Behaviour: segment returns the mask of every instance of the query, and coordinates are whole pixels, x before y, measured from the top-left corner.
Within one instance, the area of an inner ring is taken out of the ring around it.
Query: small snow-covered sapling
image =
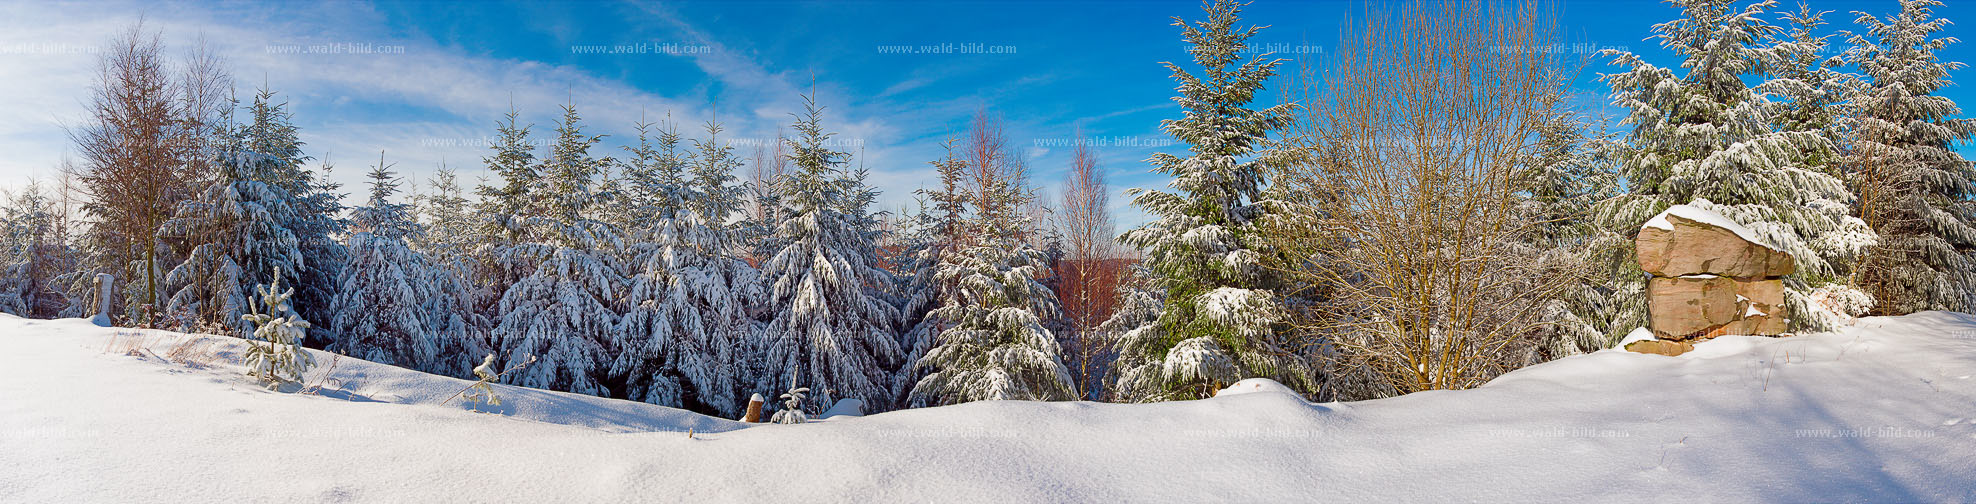
[[[291,310],[287,302],[294,293],[294,288],[280,289],[280,270],[276,268],[274,283],[255,287],[262,301],[257,308],[250,298],[249,314],[241,315],[243,319],[257,326],[252,338],[248,339],[249,348],[243,360],[250,376],[262,379],[272,387],[284,383],[300,383],[303,374],[315,364],[312,355],[302,348],[301,342],[312,325]],[[260,312],[259,308],[266,308],[266,313]]]
[[[801,387],[780,395],[784,402],[784,407],[773,415],[771,422],[781,424],[799,424],[807,421],[806,413],[801,408],[801,403],[809,391],[808,387]]]
[[[529,355],[524,361],[497,373],[495,371],[496,367],[494,363],[495,355],[490,353],[485,356],[482,363],[475,367],[472,371],[479,379],[468,387],[457,393],[441,403],[449,402],[454,398],[463,397],[476,404],[484,403],[495,406],[501,405],[490,384],[497,381],[508,373],[522,369],[536,361],[535,355]]]

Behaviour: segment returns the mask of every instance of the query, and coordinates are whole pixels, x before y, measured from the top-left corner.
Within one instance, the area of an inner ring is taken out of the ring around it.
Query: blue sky
[[[513,105],[546,138],[564,102],[574,102],[592,133],[609,134],[605,154],[615,154],[641,116],[656,121],[668,115],[689,132],[716,115],[743,145],[772,137],[801,106],[799,94],[815,87],[831,128],[871,171],[889,209],[909,201],[911,190],[931,181],[926,162],[938,157],[942,139],[959,133],[975,110],[984,107],[1007,118],[1010,139],[1025,150],[1037,181],[1052,195],[1070,155],[1064,143],[1080,130],[1101,142],[1095,151],[1116,188],[1164,185],[1143,160],[1156,150],[1181,151],[1159,132],[1159,120],[1178,116],[1169,75],[1159,62],[1186,58],[1171,16],[1200,17],[1198,1],[832,2],[737,1],[668,3],[552,2],[0,3],[0,189],[47,177],[70,148],[62,127],[80,123],[95,56],[89,52],[141,15],[179,53],[201,36],[230,61],[243,94],[264,83],[289,101],[310,155],[335,164],[334,177],[355,193],[362,173],[380,154],[410,176],[423,178],[443,161],[473,182],[495,121]],[[1643,51],[1659,64],[1670,62],[1647,37],[1650,24],[1671,19],[1677,12],[1658,1],[1600,2],[1577,0],[1560,4],[1566,42]],[[1251,41],[1287,52],[1330,50],[1344,15],[1362,13],[1359,1],[1259,2],[1246,9],[1245,20],[1271,26]],[[1850,27],[1851,11],[1889,12],[1895,1],[1815,1],[1837,28]],[[1593,78],[1613,68],[1595,60],[1579,81],[1583,107],[1601,107],[1606,89]],[[1976,26],[1976,9],[1951,5],[1937,13]],[[1950,60],[1976,62],[1976,50],[1964,42],[1944,54]],[[1124,224],[1144,220],[1121,196],[1113,198]],[[1976,96],[1960,85],[1946,93],[1976,109]],[[896,48],[952,47],[944,53],[898,54]],[[1960,25],[1947,33],[1973,39]],[[627,46],[633,53],[596,53]]]

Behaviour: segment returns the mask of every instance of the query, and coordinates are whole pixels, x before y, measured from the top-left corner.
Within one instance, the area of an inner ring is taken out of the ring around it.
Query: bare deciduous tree
[[[90,221],[88,237],[97,257],[91,258],[98,272],[115,273],[131,287],[124,289],[131,304],[118,311],[144,319],[144,309],[156,307],[164,264],[158,230],[189,190],[183,161],[187,150],[182,127],[178,87],[168,72],[159,33],[146,30],[141,20],[114,38],[99,59],[98,73],[90,101],[90,122],[69,132],[84,162],[79,185],[87,200],[82,209]]]
[[[1530,2],[1506,4],[1483,0],[1467,0],[1442,4],[1410,3],[1395,16],[1369,18],[1362,29],[1350,30],[1323,64],[1306,68],[1301,89],[1308,108],[1293,128],[1302,156],[1278,181],[1301,199],[1289,203],[1296,217],[1278,223],[1271,235],[1300,267],[1286,271],[1326,293],[1302,328],[1327,340],[1334,398],[1394,395],[1423,390],[1469,388],[1523,364],[1544,301],[1579,279],[1523,244],[1541,223],[1525,221],[1517,210],[1528,182],[1518,175],[1540,160],[1539,130],[1554,117],[1573,70],[1556,48],[1549,17]]]
[[[1070,330],[1064,346],[1065,360],[1081,390],[1087,395],[1101,388],[1098,381],[1103,373],[1103,360],[1109,345],[1101,340],[1096,328],[1111,316],[1117,296],[1120,264],[1115,226],[1109,210],[1109,189],[1095,157],[1080,133],[1072,154],[1071,166],[1063,192],[1061,223],[1067,244],[1066,255],[1059,264],[1059,295]]]

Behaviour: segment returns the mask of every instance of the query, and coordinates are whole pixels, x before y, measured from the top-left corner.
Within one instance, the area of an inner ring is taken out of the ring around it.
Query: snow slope
[[[1258,391],[1197,401],[1141,405],[985,402],[788,425],[744,425],[654,406],[499,386],[507,407],[492,415],[441,402],[466,383],[344,358],[320,394],[269,391],[247,381],[223,355],[203,369],[160,359],[181,336],[156,332],[142,356],[125,355],[113,335],[136,331],[93,327],[82,320],[28,321],[0,315],[0,501],[552,501],[1049,502],[1396,501],[1969,501],[1976,495],[1976,316],[1935,312],[1895,318],[1866,318],[1847,331],[1790,338],[1722,337],[1678,358],[1607,351],[1519,370],[1476,390],[1431,392],[1375,401],[1310,405],[1290,395]],[[237,342],[216,337],[216,348],[237,353]]]

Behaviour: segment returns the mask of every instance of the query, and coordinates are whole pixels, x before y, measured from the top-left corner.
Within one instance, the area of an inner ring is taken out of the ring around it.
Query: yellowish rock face
[[[1677,277],[1693,275],[1711,275],[1744,278],[1781,277],[1795,270],[1794,260],[1787,254],[1747,240],[1730,230],[1670,214],[1666,219],[1673,229],[1643,227],[1636,239],[1636,258],[1644,271],[1659,277]]]
[[[1630,343],[1625,346],[1626,350],[1637,353],[1641,353],[1670,356],[1678,356],[1694,349],[1693,343],[1657,340],[1642,340]]]

